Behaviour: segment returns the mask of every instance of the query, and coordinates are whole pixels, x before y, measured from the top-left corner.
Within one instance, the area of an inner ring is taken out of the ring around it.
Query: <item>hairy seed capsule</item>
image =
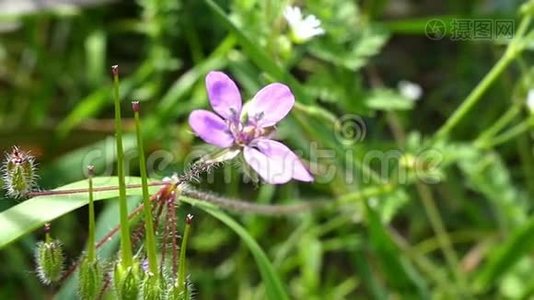
[[[61,278],[63,273],[64,262],[64,258],[61,241],[57,240],[49,240],[49,241],[37,243],[37,246],[35,252],[35,258],[37,269],[37,274],[42,283],[48,285],[58,282]]]
[[[173,284],[169,285],[167,292],[167,299],[172,300],[190,300],[194,299],[194,288],[193,286],[187,278],[186,283],[184,288],[181,288],[177,281]]]
[[[2,177],[8,197],[19,198],[25,197],[35,187],[37,178],[34,157],[27,152],[20,150],[18,147],[14,146],[11,152],[6,154],[2,169]]]
[[[142,289],[142,299],[147,300],[160,300],[165,299],[165,291],[163,286],[163,282],[160,277],[160,276],[152,274],[147,274],[143,280]]]
[[[79,273],[79,298],[85,300],[85,299],[90,300],[97,299],[99,295],[102,285],[103,279],[103,275],[102,268],[98,260],[90,261],[86,256],[82,262],[80,266]]]
[[[120,262],[116,264],[114,271],[114,276],[113,280],[114,284],[114,288],[118,299],[130,300],[136,300],[139,294],[139,287],[141,274],[139,266],[136,262],[132,267],[124,268]]]

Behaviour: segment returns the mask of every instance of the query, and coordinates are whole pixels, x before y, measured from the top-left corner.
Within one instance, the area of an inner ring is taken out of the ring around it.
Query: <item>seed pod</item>
[[[167,292],[167,299],[172,300],[190,300],[194,299],[194,288],[192,284],[190,283],[189,278],[187,278],[185,287],[180,287],[177,281],[173,284],[169,285]]]
[[[37,274],[39,278],[43,284],[48,285],[58,282],[61,278],[63,273],[64,263],[64,258],[61,241],[55,240],[47,239],[47,242],[41,242],[37,243],[35,254],[35,258],[37,269]]]
[[[15,145],[10,153],[6,154],[2,169],[2,177],[7,194],[9,197],[18,198],[24,198],[36,185],[36,180],[37,178],[34,157],[27,152],[21,150],[17,147]]]
[[[118,299],[127,300],[137,300],[139,293],[139,286],[141,282],[141,274],[139,266],[136,261],[133,266],[125,268],[119,261],[115,267],[114,272],[114,276],[113,280],[114,284],[114,288]]]
[[[79,271],[79,295],[80,299],[85,300],[90,300],[97,299],[101,289],[103,280],[103,274],[101,265],[98,259],[91,261],[88,257],[84,257],[80,266]]]
[[[159,275],[147,274],[143,280],[142,289],[142,299],[147,300],[160,300],[165,299],[165,291],[163,281]]]

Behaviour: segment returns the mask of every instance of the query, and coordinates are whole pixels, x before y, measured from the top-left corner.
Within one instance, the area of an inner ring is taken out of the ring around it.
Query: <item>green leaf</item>
[[[452,30],[452,22],[457,19],[462,17],[461,16],[449,15],[442,15],[438,16],[433,16],[420,18],[408,19],[404,19],[391,21],[387,21],[383,23],[386,28],[394,33],[398,34],[425,35],[432,33],[433,26],[438,26],[442,25],[445,34],[450,34]]]
[[[481,193],[494,207],[494,211],[500,226],[504,230],[510,230],[525,222],[527,218],[528,201],[526,195],[514,186],[513,178],[510,172],[500,156],[497,152],[484,152],[471,147],[464,147],[460,146],[460,150],[458,151],[461,155],[458,164],[467,179],[466,181],[469,186],[476,191]]]
[[[349,43],[343,44],[335,40],[322,39],[310,49],[314,55],[337,66],[346,68],[350,70],[355,71],[366,65],[370,58],[378,54],[389,38],[389,33],[385,30],[377,26],[370,26],[362,29],[359,35],[354,37]]]
[[[39,196],[27,200],[0,213],[0,249],[24,235],[29,233],[36,229],[53,220],[87,204],[88,202],[88,197],[87,193],[75,193],[77,194]],[[94,188],[113,186],[117,186],[117,182],[116,177],[99,177],[94,179]],[[95,200],[100,200],[118,197],[118,190],[112,190],[110,191],[102,191],[94,193]],[[88,185],[87,180],[81,180],[61,187],[54,190],[85,189]],[[140,184],[140,178],[132,177],[126,177],[126,184]],[[128,195],[139,195],[142,193],[140,188],[128,189]],[[151,192],[157,191],[157,187],[152,187]]]
[[[285,291],[281,281],[273,267],[267,256],[251,235],[238,223],[233,219],[213,205],[191,198],[182,196],[180,199],[193,205],[197,206],[222,222],[238,234],[241,239],[246,245],[255,259],[264,283],[268,299],[275,300],[280,300],[289,299],[289,298]]]

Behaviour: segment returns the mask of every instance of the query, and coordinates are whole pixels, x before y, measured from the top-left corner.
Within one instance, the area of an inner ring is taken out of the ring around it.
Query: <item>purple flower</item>
[[[242,152],[246,163],[268,183],[277,184],[285,183],[292,179],[310,182],[313,178],[293,152],[287,146],[270,138],[274,131],[274,126],[287,115],[293,106],[295,101],[293,94],[286,85],[279,83],[273,83],[266,86],[256,93],[252,100],[243,107],[240,93],[235,83],[225,74],[221,72],[213,71],[206,76],[206,86],[210,103],[215,113],[205,110],[194,110],[189,117],[189,123],[194,132],[207,143],[231,150],[231,158]]]

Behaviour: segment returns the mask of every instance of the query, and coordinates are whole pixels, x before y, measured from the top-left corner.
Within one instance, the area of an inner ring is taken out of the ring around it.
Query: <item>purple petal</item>
[[[249,104],[247,104],[247,112],[250,120],[256,120],[256,124],[261,127],[267,127],[275,125],[275,124],[286,116],[294,105],[295,99],[290,89],[286,85],[279,83],[273,83],[266,86],[256,93],[256,94]]]
[[[196,134],[206,142],[222,148],[227,148],[233,144],[233,137],[229,131],[226,122],[220,117],[210,111],[202,110],[194,110],[189,117],[189,125]]]
[[[264,139],[257,139],[249,147],[245,147],[244,152],[244,156],[247,163],[268,183],[277,184],[285,183],[293,178],[297,180],[311,182],[313,178],[303,165],[295,154],[287,147],[283,144],[274,140]]]
[[[242,103],[239,91],[235,83],[224,73],[217,71],[213,71],[208,73],[205,80],[208,95],[212,109],[225,119],[232,120],[239,118],[241,111]]]

